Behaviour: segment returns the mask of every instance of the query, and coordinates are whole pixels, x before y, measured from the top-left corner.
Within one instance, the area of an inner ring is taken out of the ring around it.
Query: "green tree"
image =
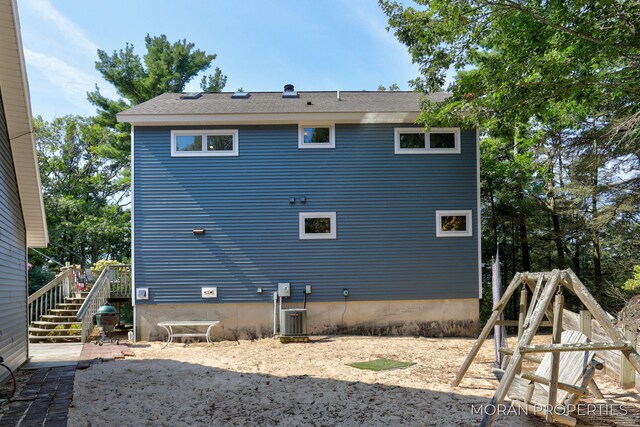
[[[638,241],[629,232],[637,229],[640,215],[640,60],[640,9],[635,1],[609,0],[598,2],[568,1],[554,2],[499,0],[417,0],[418,7],[406,7],[395,1],[380,0],[380,5],[389,18],[390,28],[407,47],[421,74],[410,84],[425,93],[439,90],[452,70],[457,73],[449,89],[450,97],[443,103],[424,102],[419,122],[427,126],[456,125],[482,128],[485,139],[481,145],[483,203],[491,214],[483,222],[492,253],[499,243],[511,251],[502,259],[516,269],[563,268],[570,264],[601,296],[619,288],[637,260]]]
[[[99,125],[90,119],[74,116],[67,116],[47,122],[40,117],[34,118],[34,132],[39,155],[38,157],[50,238],[50,247],[43,251],[52,258],[62,263],[89,265],[101,259],[126,259],[130,257],[130,212],[128,208],[128,188],[121,178],[121,170],[117,163],[99,154],[98,148],[116,136],[114,131]]]
[[[168,41],[166,35],[154,36],[147,35],[145,39],[146,53],[141,57],[134,52],[134,46],[127,43],[124,49],[109,54],[102,50],[98,50],[98,60],[95,65],[103,78],[114,86],[120,98],[115,100],[108,98],[101,94],[99,87],[88,94],[88,99],[97,109],[96,124],[117,130],[116,138],[99,147],[100,153],[119,162],[125,169],[129,166],[130,148],[130,126],[125,123],[117,123],[116,114],[132,106],[146,101],[167,92],[182,92],[187,84],[200,73],[208,69],[216,56],[197,49],[193,43],[182,40],[172,43]],[[218,92],[225,87],[227,78],[217,66],[213,74],[202,76],[201,87],[203,91]],[[129,175],[124,173],[125,178]]]
[[[388,88],[382,85],[379,85],[377,89],[377,91],[399,91],[400,89],[398,84],[394,83],[390,85],[389,86]]]

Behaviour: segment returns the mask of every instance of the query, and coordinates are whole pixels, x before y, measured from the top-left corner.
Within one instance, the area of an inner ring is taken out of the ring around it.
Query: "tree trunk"
[[[518,217],[519,224],[518,227],[522,259],[523,271],[531,271],[530,251],[527,232],[526,220],[526,216],[524,213],[520,213]]]
[[[575,274],[579,277],[581,277],[580,258],[580,244],[577,240],[576,243],[576,247],[573,255],[572,260],[573,265]]]
[[[562,232],[560,226],[560,222],[558,214],[555,211],[555,204],[554,202],[553,211],[551,217],[553,225],[553,238],[556,246],[557,256],[557,269],[563,269],[565,264],[564,244],[562,237]]]

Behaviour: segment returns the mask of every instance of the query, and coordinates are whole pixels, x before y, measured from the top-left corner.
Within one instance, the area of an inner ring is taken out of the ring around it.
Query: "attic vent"
[[[299,97],[298,93],[294,90],[294,85],[290,84],[285,84],[284,89],[282,96],[284,98],[299,98]]]
[[[180,96],[180,99],[197,99],[201,97],[203,93],[199,92],[187,92],[189,93],[185,93]]]
[[[236,92],[232,94],[231,98],[238,99],[245,99],[250,97],[250,93],[248,92]]]

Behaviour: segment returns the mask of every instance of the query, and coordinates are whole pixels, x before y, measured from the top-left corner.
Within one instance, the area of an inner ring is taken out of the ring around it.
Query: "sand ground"
[[[164,350],[159,342],[139,343],[131,346],[137,357],[95,364],[76,373],[73,402],[69,415],[69,426],[336,426],[461,426],[478,425],[482,416],[472,412],[472,405],[487,404],[498,384],[491,372],[493,361],[492,341],[484,345],[460,387],[453,388],[449,385],[475,340],[457,338],[370,337],[342,337],[313,337],[309,344],[281,344],[278,340],[264,339],[255,341],[219,342],[211,346],[199,343],[190,345],[173,344]],[[356,369],[345,364],[377,358],[386,358],[417,362],[414,366],[403,369],[379,372]],[[625,405],[640,407],[637,394],[619,389],[599,372],[596,378],[606,395],[617,399]],[[545,424],[537,418],[520,414],[499,417],[496,426],[541,426]]]

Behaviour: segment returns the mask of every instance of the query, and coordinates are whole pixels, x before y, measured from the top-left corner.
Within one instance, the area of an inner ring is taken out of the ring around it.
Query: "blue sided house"
[[[221,320],[217,332],[226,337],[271,335],[273,328],[274,292],[285,282],[291,296],[283,299],[283,307],[307,307],[309,332],[444,335],[473,335],[476,331],[479,315],[480,280],[479,167],[477,130],[452,127],[426,129],[415,124],[422,96],[438,102],[448,95],[441,93],[425,95],[413,92],[298,92],[288,84],[282,92],[165,94],[118,114],[119,121],[132,124],[133,214],[133,263],[136,338],[145,340],[160,338],[157,322],[183,320]]]

